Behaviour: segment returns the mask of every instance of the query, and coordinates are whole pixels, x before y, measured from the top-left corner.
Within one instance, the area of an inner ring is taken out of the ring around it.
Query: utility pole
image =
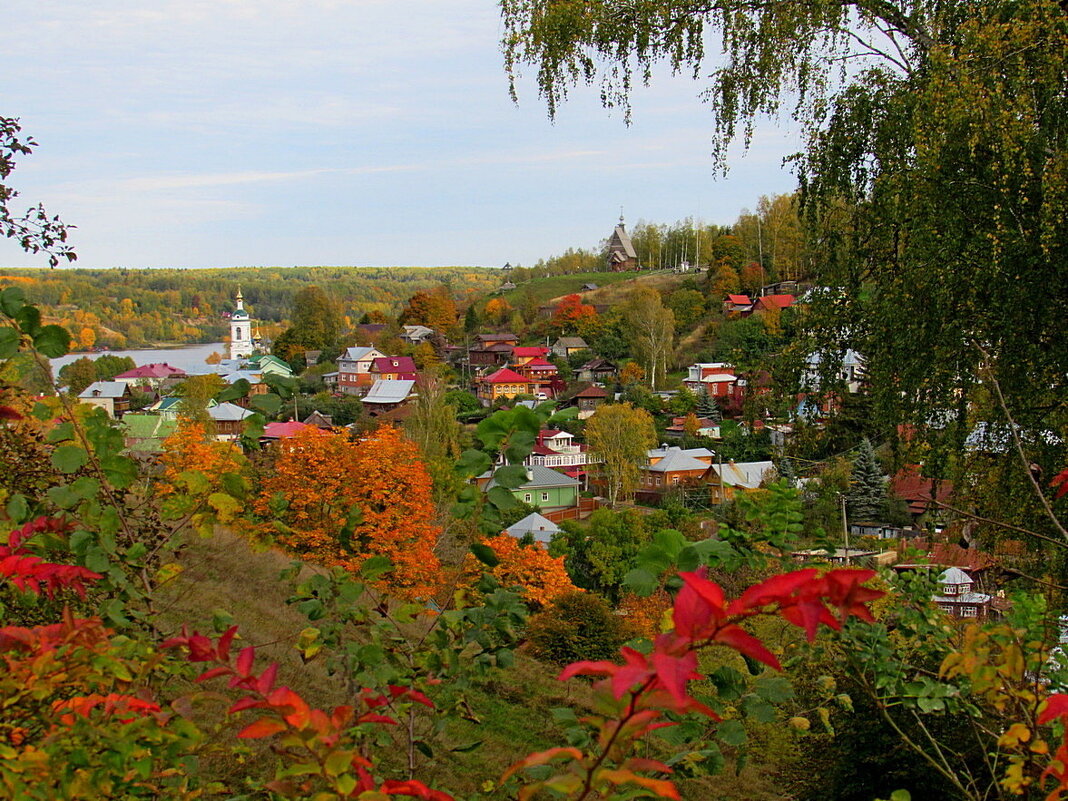
[[[845,561],[847,565],[851,564],[851,558],[849,552],[849,533],[847,521],[846,506],[846,498],[844,494],[840,494],[841,513],[843,530],[846,554]]]

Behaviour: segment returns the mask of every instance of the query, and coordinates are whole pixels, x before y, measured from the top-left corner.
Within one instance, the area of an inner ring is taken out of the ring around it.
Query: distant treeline
[[[796,197],[792,195],[761,196],[755,212],[744,208],[732,226],[708,225],[691,217],[667,225],[640,220],[628,231],[642,269],[675,269],[686,263],[692,266],[707,267],[726,263],[739,272],[750,263],[760,264],[769,282],[784,279],[803,280],[811,275],[813,265]],[[513,280],[607,270],[607,236],[596,249],[570,248],[561,255],[539,260],[533,267],[517,267]]]
[[[166,343],[218,342],[229,329],[224,314],[234,309],[234,294],[240,285],[247,306],[257,321],[275,328],[290,318],[295,294],[308,285],[317,285],[337,300],[345,315],[355,319],[375,310],[394,317],[413,293],[445,284],[459,301],[489,292],[500,284],[500,275],[496,270],[462,267],[426,268],[363,268],[297,267],[289,268],[251,268],[120,270],[62,270],[30,269],[8,270],[0,274],[0,289],[16,284],[22,287],[30,301],[40,306],[45,317],[67,326],[82,349],[135,347]]]

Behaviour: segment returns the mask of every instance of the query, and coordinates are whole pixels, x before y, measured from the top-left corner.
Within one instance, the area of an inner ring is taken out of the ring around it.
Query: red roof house
[[[753,313],[758,313],[775,309],[784,309],[794,304],[796,299],[793,295],[783,294],[777,294],[775,295],[767,295],[760,298],[754,303],[752,309]]]
[[[376,358],[372,361],[370,372],[373,378],[384,380],[417,380],[417,368],[412,357],[389,357]]]

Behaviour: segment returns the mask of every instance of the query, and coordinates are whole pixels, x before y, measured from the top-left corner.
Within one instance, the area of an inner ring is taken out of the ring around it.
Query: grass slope
[[[279,662],[279,683],[293,687],[312,704],[327,707],[347,702],[340,681],[328,675],[320,661],[304,664],[294,646],[301,630],[310,625],[306,618],[285,603],[291,588],[278,574],[290,565],[292,559],[274,550],[256,551],[240,538],[222,530],[209,538],[195,540],[182,556],[183,572],[160,596],[164,627],[178,628],[182,623],[210,632],[213,617],[226,612],[240,628],[241,645],[256,644],[258,660]],[[552,720],[551,709],[570,705],[581,716],[590,711],[588,686],[575,680],[564,684],[554,680],[558,670],[520,653],[514,666],[469,696],[471,719],[450,722],[434,758],[422,762],[417,775],[429,784],[463,797],[504,798],[502,793],[490,790],[506,767],[531,752],[565,744],[565,736]],[[731,765],[719,776],[679,781],[683,799],[732,799],[736,801],[784,801],[773,780],[757,767],[749,765],[737,774]],[[251,754],[243,763],[203,763],[201,769],[222,777],[239,777],[253,773],[270,773],[275,759],[266,741],[256,741]],[[386,768],[400,769],[405,762],[401,748],[381,748]],[[471,752],[452,752],[448,749],[466,745],[480,739],[482,746]],[[670,755],[665,746],[653,745],[648,755],[663,759]]]

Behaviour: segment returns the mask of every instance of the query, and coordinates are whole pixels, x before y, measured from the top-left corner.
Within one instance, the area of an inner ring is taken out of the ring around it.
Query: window
[[[945,584],[943,590],[943,594],[948,596],[957,594],[957,586],[952,584]]]
[[[542,492],[541,495],[541,501],[546,503],[549,499],[549,493],[547,492]]]
[[[975,606],[963,606],[961,610],[961,617],[977,617],[978,613],[978,608]]]
[[[530,493],[525,493],[524,498],[524,502],[529,503],[532,501],[532,494]]]
[[[676,475],[672,477],[672,483],[676,485],[680,483],[680,477]]]
[[[661,477],[660,475],[656,475],[655,480],[655,485],[660,487],[661,483]]]

